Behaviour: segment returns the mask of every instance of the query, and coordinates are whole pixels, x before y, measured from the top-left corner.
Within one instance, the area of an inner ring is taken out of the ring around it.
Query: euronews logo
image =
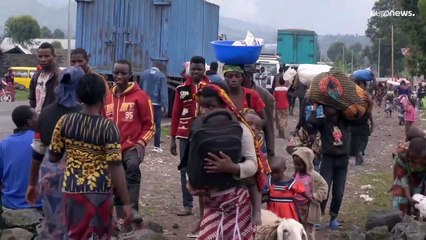
[[[383,11],[373,11],[371,12],[371,16],[384,17],[411,17],[415,16],[415,12],[414,14],[411,10],[409,11],[391,10],[387,10]]]

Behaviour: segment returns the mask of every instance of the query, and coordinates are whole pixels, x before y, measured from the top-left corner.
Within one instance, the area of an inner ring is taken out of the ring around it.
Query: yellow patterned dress
[[[65,155],[66,162],[66,166],[63,183],[65,223],[68,230],[68,237],[71,239],[97,239],[110,238],[112,226],[112,209],[113,205],[111,181],[111,177],[109,169],[109,164],[121,164],[121,149],[118,129],[112,122],[99,116],[88,115],[81,113],[73,113],[64,116],[57,122],[50,147],[50,153],[54,155]]]

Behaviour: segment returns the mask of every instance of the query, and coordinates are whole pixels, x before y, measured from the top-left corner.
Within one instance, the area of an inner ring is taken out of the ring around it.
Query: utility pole
[[[391,29],[391,44],[392,48],[391,55],[391,75],[393,81],[394,79],[394,26],[392,22]]]
[[[68,0],[68,66],[71,66],[71,35],[71,0]]]
[[[351,54],[351,73],[353,73],[354,69],[354,54],[352,53],[354,53],[352,49]]]
[[[344,70],[343,68],[344,72],[346,70],[345,61],[345,46],[343,43],[343,45],[342,52],[343,50],[342,59],[343,66]]]
[[[377,39],[379,40],[378,47],[378,65],[377,74],[377,78],[380,78],[380,68],[381,52],[381,38]]]

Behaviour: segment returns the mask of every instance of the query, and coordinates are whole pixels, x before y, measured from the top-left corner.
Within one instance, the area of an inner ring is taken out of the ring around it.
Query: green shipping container
[[[287,29],[283,30],[278,30],[277,47],[277,52],[281,59],[281,64],[316,64],[317,62],[318,52],[317,35],[314,31],[293,29]]]

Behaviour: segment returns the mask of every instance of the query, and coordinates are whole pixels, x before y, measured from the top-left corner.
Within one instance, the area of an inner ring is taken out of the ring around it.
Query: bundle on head
[[[336,69],[332,69],[328,72],[322,73],[315,77],[310,87],[308,98],[310,102],[317,103],[324,105],[332,106],[343,113],[343,116],[348,120],[358,120],[363,118],[367,113],[371,112],[372,106],[372,102],[371,98],[367,92],[357,85],[348,77],[343,73]]]
[[[261,221],[262,219],[262,225],[257,227],[256,235],[255,240],[308,240],[307,235],[304,229],[302,224],[293,219],[284,219],[280,218],[272,212],[267,210],[262,210]]]

